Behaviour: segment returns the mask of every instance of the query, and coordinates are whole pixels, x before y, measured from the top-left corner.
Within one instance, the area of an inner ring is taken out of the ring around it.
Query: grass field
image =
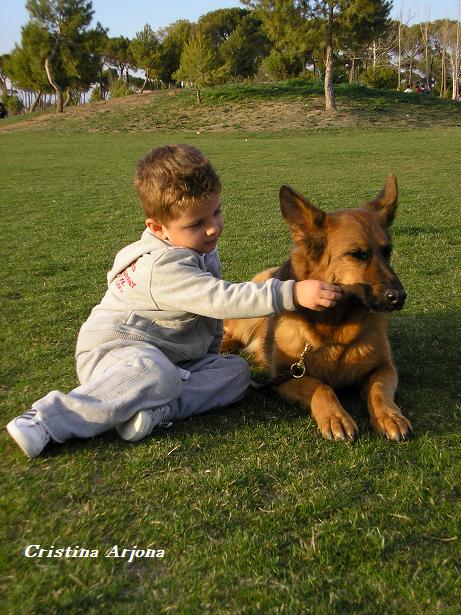
[[[392,319],[391,340],[400,377],[397,401],[415,428],[415,438],[406,443],[390,443],[369,431],[366,413],[358,399],[349,392],[343,396],[346,407],[358,418],[362,436],[351,446],[322,440],[313,422],[300,410],[268,394],[252,391],[246,400],[227,409],[180,423],[134,446],[123,443],[111,433],[91,441],[72,441],[28,462],[5,433],[1,435],[2,512],[0,554],[2,613],[167,613],[460,614],[460,326],[461,322],[459,249],[461,200],[459,189],[461,128],[419,129],[346,128],[317,131],[186,133],[16,131],[0,135],[2,226],[2,304],[1,415],[3,424],[52,389],[68,390],[76,384],[73,357],[77,329],[104,292],[105,274],[117,249],[138,238],[144,224],[131,183],[134,163],[152,147],[167,142],[190,142],[207,152],[222,176],[226,227],[220,245],[225,278],[238,281],[285,259],[291,242],[278,210],[277,194],[280,184],[287,182],[323,208],[350,207],[378,193],[388,172],[396,172],[400,186],[400,210],[394,226],[394,266],[409,293],[405,309]],[[79,546],[99,550],[99,558],[24,558],[24,548],[31,543],[49,547]],[[164,558],[127,560],[103,557],[112,546],[165,549]]]

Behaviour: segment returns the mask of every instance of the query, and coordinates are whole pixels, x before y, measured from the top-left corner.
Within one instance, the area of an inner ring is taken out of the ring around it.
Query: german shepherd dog
[[[372,427],[390,440],[399,441],[407,439],[412,431],[411,425],[394,402],[394,395],[397,385],[397,373],[393,363],[387,332],[391,312],[402,308],[407,294],[390,264],[392,246],[388,229],[394,219],[397,203],[397,180],[390,174],[383,189],[377,197],[355,209],[323,212],[288,186],[282,186],[279,194],[282,214],[290,229],[294,243],[289,260],[280,267],[267,270],[257,275],[253,281],[261,282],[271,277],[283,280],[320,279],[343,287],[343,297],[333,308],[319,312],[303,308],[269,317],[225,321],[222,351],[232,351],[241,346],[252,354],[257,364],[269,373],[278,393],[290,402],[299,404],[310,411],[324,438],[336,440],[355,440],[358,434],[357,424],[340,403],[333,389],[358,385],[367,403]]]

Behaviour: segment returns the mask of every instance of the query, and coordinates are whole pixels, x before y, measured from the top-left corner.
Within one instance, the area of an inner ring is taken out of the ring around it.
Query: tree
[[[219,48],[231,35],[242,20],[249,12],[247,9],[237,8],[231,8],[227,9],[220,9],[206,13],[198,20],[197,27],[197,35],[202,36],[206,39],[214,51],[218,52]]]
[[[44,66],[45,72],[49,82],[56,94],[56,104],[58,112],[62,112],[64,107],[63,91],[73,84],[88,83],[89,71],[96,71],[99,61],[95,44],[106,33],[99,23],[95,31],[88,30],[93,14],[91,1],[81,0],[27,0],[26,7],[30,15],[31,36],[34,40],[31,46],[36,52]]]
[[[407,11],[405,23],[404,20],[404,15],[405,11],[404,6],[404,0],[401,0],[399,8],[399,14],[397,22],[394,22],[393,28],[396,32],[396,40],[395,49],[397,56],[397,68],[398,78],[397,89],[400,90],[401,88],[401,79],[402,57],[403,46],[402,43],[402,31],[404,27],[408,27],[408,25],[413,18],[414,14]]]
[[[314,55],[314,49],[319,46],[318,34],[311,26],[311,13],[308,2],[300,2],[296,0],[264,0],[260,1],[242,0],[243,3],[253,8],[253,13],[261,22],[263,31],[271,43],[272,49],[268,49],[269,55],[264,61],[265,68],[276,77],[281,78],[298,75],[304,68],[308,62],[315,64]]]
[[[439,64],[438,68],[440,72],[437,79],[440,97],[445,97],[448,90],[448,63],[449,33],[448,20],[437,20],[434,24],[437,42],[436,42],[438,54]]]
[[[458,0],[458,19],[456,23],[456,43],[452,46],[453,52],[451,55],[452,59],[452,67],[453,81],[452,100],[459,100],[460,94],[461,63],[461,0]]]
[[[402,60],[402,66],[406,69],[407,73],[406,83],[408,87],[412,88],[414,80],[414,73],[422,53],[422,46],[419,25],[417,24],[407,27],[403,27],[401,35],[402,37],[402,51],[403,55]]]
[[[326,105],[327,111],[336,108],[335,96],[333,86],[333,74],[335,49],[344,46],[354,47],[361,44],[374,43],[389,25],[388,19],[391,3],[384,0],[326,0],[318,3],[316,9],[320,27],[324,33],[325,48],[324,55],[325,70],[324,85]]]
[[[460,86],[461,72],[461,20],[455,21],[444,20],[443,31],[443,35],[446,53],[449,59],[451,69],[452,85],[452,100],[458,100],[460,95],[459,84]]]
[[[185,47],[192,37],[194,29],[194,25],[190,22],[186,20],[179,20],[157,33],[160,41],[160,58],[159,63],[158,78],[162,81],[169,84],[173,82],[175,72],[179,69],[181,56]]]
[[[282,40],[287,40],[290,30],[294,30],[296,34],[292,37],[301,46],[299,41],[304,38],[306,51],[316,45],[323,51],[325,110],[334,110],[336,105],[333,82],[335,50],[342,46],[374,41],[388,26],[388,19],[391,3],[386,0],[241,0],[247,5],[253,8],[257,16],[261,18],[271,40],[276,41],[282,36]]]
[[[104,61],[109,67],[113,67],[120,72],[119,78],[122,79],[125,72],[126,83],[128,87],[129,83],[129,68],[135,64],[130,48],[130,39],[123,36],[119,36],[117,37],[108,37],[105,44],[103,52]]]
[[[4,59],[4,69],[5,73],[13,84],[18,88],[28,91],[35,92],[35,98],[28,111],[33,112],[40,100],[43,93],[52,91],[52,89],[44,69],[43,58],[46,54],[47,42],[42,30],[35,24],[29,23],[22,28],[21,39],[21,45],[16,45],[11,53]]]
[[[157,36],[149,24],[146,24],[142,31],[138,32],[135,37],[130,43],[129,50],[136,66],[144,71],[145,75],[145,79],[140,91],[141,94],[144,90],[151,76],[152,71],[159,68],[160,54],[160,43]]]
[[[195,85],[197,94],[197,101],[201,104],[201,91],[204,86],[216,84],[224,78],[223,68],[219,66],[219,59],[217,55],[213,50],[208,40],[202,35],[198,35],[191,40],[185,47],[181,56],[180,66],[174,75],[177,80],[188,80]]]
[[[235,28],[230,34],[227,39],[223,41],[219,49],[219,54],[223,63],[227,65],[229,76],[235,78],[245,78],[252,77],[257,71],[263,58],[269,54],[272,46],[268,38],[262,30],[262,22],[247,11]]]
[[[2,91],[3,95],[6,95],[8,91],[7,86],[7,76],[4,69],[5,59],[7,62],[9,58],[9,54],[2,54],[4,55],[0,55],[0,87]]]
[[[262,31],[262,23],[247,9],[232,8],[228,9],[221,9],[207,13],[199,19],[196,29],[197,34],[204,37],[218,57],[223,71],[227,71],[229,77],[238,78],[252,76],[257,70],[262,57],[269,53],[271,45]]]

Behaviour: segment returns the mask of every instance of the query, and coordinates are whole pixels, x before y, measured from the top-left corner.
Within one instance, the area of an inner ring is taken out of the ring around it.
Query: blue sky
[[[238,0],[111,0],[93,0],[94,22],[100,21],[104,27],[108,27],[110,36],[124,35],[131,38],[148,22],[155,31],[179,19],[186,19],[194,21],[207,12],[221,8],[242,6]],[[21,26],[28,22],[28,14],[25,8],[25,0],[0,0],[0,54],[10,52],[16,42],[20,42]],[[423,21],[428,14],[430,20],[440,19],[445,17],[457,19],[458,0],[404,0],[404,21],[409,13],[413,16],[412,22]],[[396,18],[402,0],[394,0],[394,8],[392,14]]]

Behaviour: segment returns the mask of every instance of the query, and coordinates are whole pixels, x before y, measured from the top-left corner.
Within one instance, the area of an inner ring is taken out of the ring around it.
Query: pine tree
[[[89,84],[99,69],[98,47],[106,32],[99,23],[94,31],[89,29],[93,14],[91,1],[81,0],[27,0],[26,7],[30,16],[30,22],[25,27],[29,26],[34,29],[35,39],[30,49],[36,53],[43,65],[48,80],[56,95],[56,105],[58,112],[63,112],[64,102],[63,94],[64,90],[74,84]]]
[[[151,77],[152,71],[159,67],[160,57],[160,43],[157,36],[149,24],[146,24],[142,31],[138,32],[133,40],[131,41],[129,49],[135,64],[138,68],[143,70],[145,74],[145,79],[140,91],[141,94],[145,88],[147,83]]]
[[[185,47],[181,56],[180,66],[174,77],[179,80],[187,80],[195,85],[197,94],[197,101],[201,104],[201,92],[204,86],[213,85],[220,82],[224,78],[225,74],[223,67],[219,65],[219,58],[212,48],[210,42],[202,35],[198,35],[192,39]]]
[[[386,0],[242,0],[243,3],[254,9],[256,15],[261,18],[266,32],[273,42],[283,48],[296,46],[300,56],[316,46],[323,54],[325,104],[326,110],[335,110],[336,104],[333,82],[333,76],[335,52],[341,45],[362,42],[371,41],[387,28],[391,3]]]

